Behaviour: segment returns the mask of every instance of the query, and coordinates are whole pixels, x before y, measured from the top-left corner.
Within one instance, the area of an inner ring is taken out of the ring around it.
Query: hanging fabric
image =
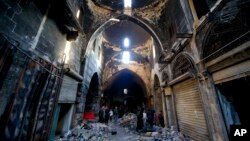
[[[0,110],[0,122],[3,123],[0,128],[1,135],[0,136],[0,140],[20,141],[25,140],[47,140],[48,137],[53,115],[58,98],[62,82],[63,69],[63,65],[59,68],[55,66],[51,63],[37,56],[31,56],[13,44],[5,37],[1,35],[0,42],[0,99],[0,103],[3,107],[4,110]]]

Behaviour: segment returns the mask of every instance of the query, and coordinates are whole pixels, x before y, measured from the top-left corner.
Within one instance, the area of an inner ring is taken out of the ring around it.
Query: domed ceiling
[[[108,28],[104,31],[103,36],[108,42],[115,44],[121,47],[123,46],[123,41],[125,37],[129,38],[130,42],[130,48],[132,48],[139,45],[144,43],[148,40],[150,36],[143,28],[136,24],[132,22],[128,21],[122,21],[115,24]]]
[[[102,34],[105,40],[104,47],[104,51],[105,57],[104,61],[108,63],[111,59],[112,60],[117,63],[115,64],[120,64],[123,53],[124,50],[128,50],[130,53],[130,60],[139,63],[144,63],[148,62],[149,53],[150,49],[148,45],[146,45],[152,36],[144,29],[140,26],[133,22],[127,20],[123,20],[119,22],[114,24],[105,30]],[[130,44],[128,48],[127,49],[123,47],[123,43],[125,38],[129,38],[129,42]]]
[[[124,7],[123,8],[124,4],[124,0],[91,0],[95,3],[99,5],[104,5],[102,6],[108,7],[114,10],[122,10]],[[131,0],[132,2],[132,8],[140,8],[151,4],[160,0]]]

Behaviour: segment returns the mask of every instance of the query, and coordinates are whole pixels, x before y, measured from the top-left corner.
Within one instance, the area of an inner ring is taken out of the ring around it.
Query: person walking
[[[114,110],[110,109],[109,114],[109,121],[112,122],[113,116],[113,111]]]
[[[117,123],[119,112],[118,114],[118,110],[117,106],[116,106],[113,113],[114,113],[114,122]]]
[[[98,116],[99,114],[99,122],[102,123],[104,122],[105,116],[105,107],[103,105],[100,110]]]
[[[144,127],[143,122],[143,115],[144,109],[142,108],[139,112],[137,116],[137,124],[136,131],[138,132],[143,129],[143,125]]]
[[[108,124],[109,118],[109,110],[107,106],[105,108],[105,124]]]
[[[147,121],[148,119],[147,114],[145,110],[143,110],[143,129],[146,130],[147,128]]]

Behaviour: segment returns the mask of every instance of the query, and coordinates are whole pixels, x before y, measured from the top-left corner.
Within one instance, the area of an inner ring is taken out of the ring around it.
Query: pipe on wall
[[[83,77],[75,71],[73,69],[69,68],[64,68],[64,73],[69,76],[73,78],[79,82],[83,81]]]

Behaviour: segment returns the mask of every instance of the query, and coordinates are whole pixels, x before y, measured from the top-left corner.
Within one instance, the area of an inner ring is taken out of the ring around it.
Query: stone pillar
[[[216,141],[228,141],[228,135],[227,137],[226,127],[224,123],[224,122],[217,95],[215,89],[214,84],[210,75],[207,71],[204,71],[202,74],[198,75],[198,80],[201,96],[203,102],[203,106],[205,111],[206,120],[208,125],[208,129],[210,133],[210,136],[211,140]]]
[[[172,101],[171,90],[169,86],[168,85],[165,89],[164,102],[165,100],[166,106],[166,119],[168,122],[168,126],[165,127],[170,127],[176,124],[174,122],[174,115],[172,106],[173,107]]]
[[[161,92],[162,97],[162,101],[163,111],[162,109],[164,117],[164,122],[166,128],[169,124],[168,117],[168,110],[166,109],[168,109],[166,101],[165,92],[164,88],[160,89],[162,90],[162,94]]]
[[[172,111],[173,116],[172,114],[173,119],[173,123],[171,129],[178,130],[178,125],[176,111],[175,98],[174,97],[173,88],[171,85],[170,89],[171,99],[172,109],[173,113]]]

